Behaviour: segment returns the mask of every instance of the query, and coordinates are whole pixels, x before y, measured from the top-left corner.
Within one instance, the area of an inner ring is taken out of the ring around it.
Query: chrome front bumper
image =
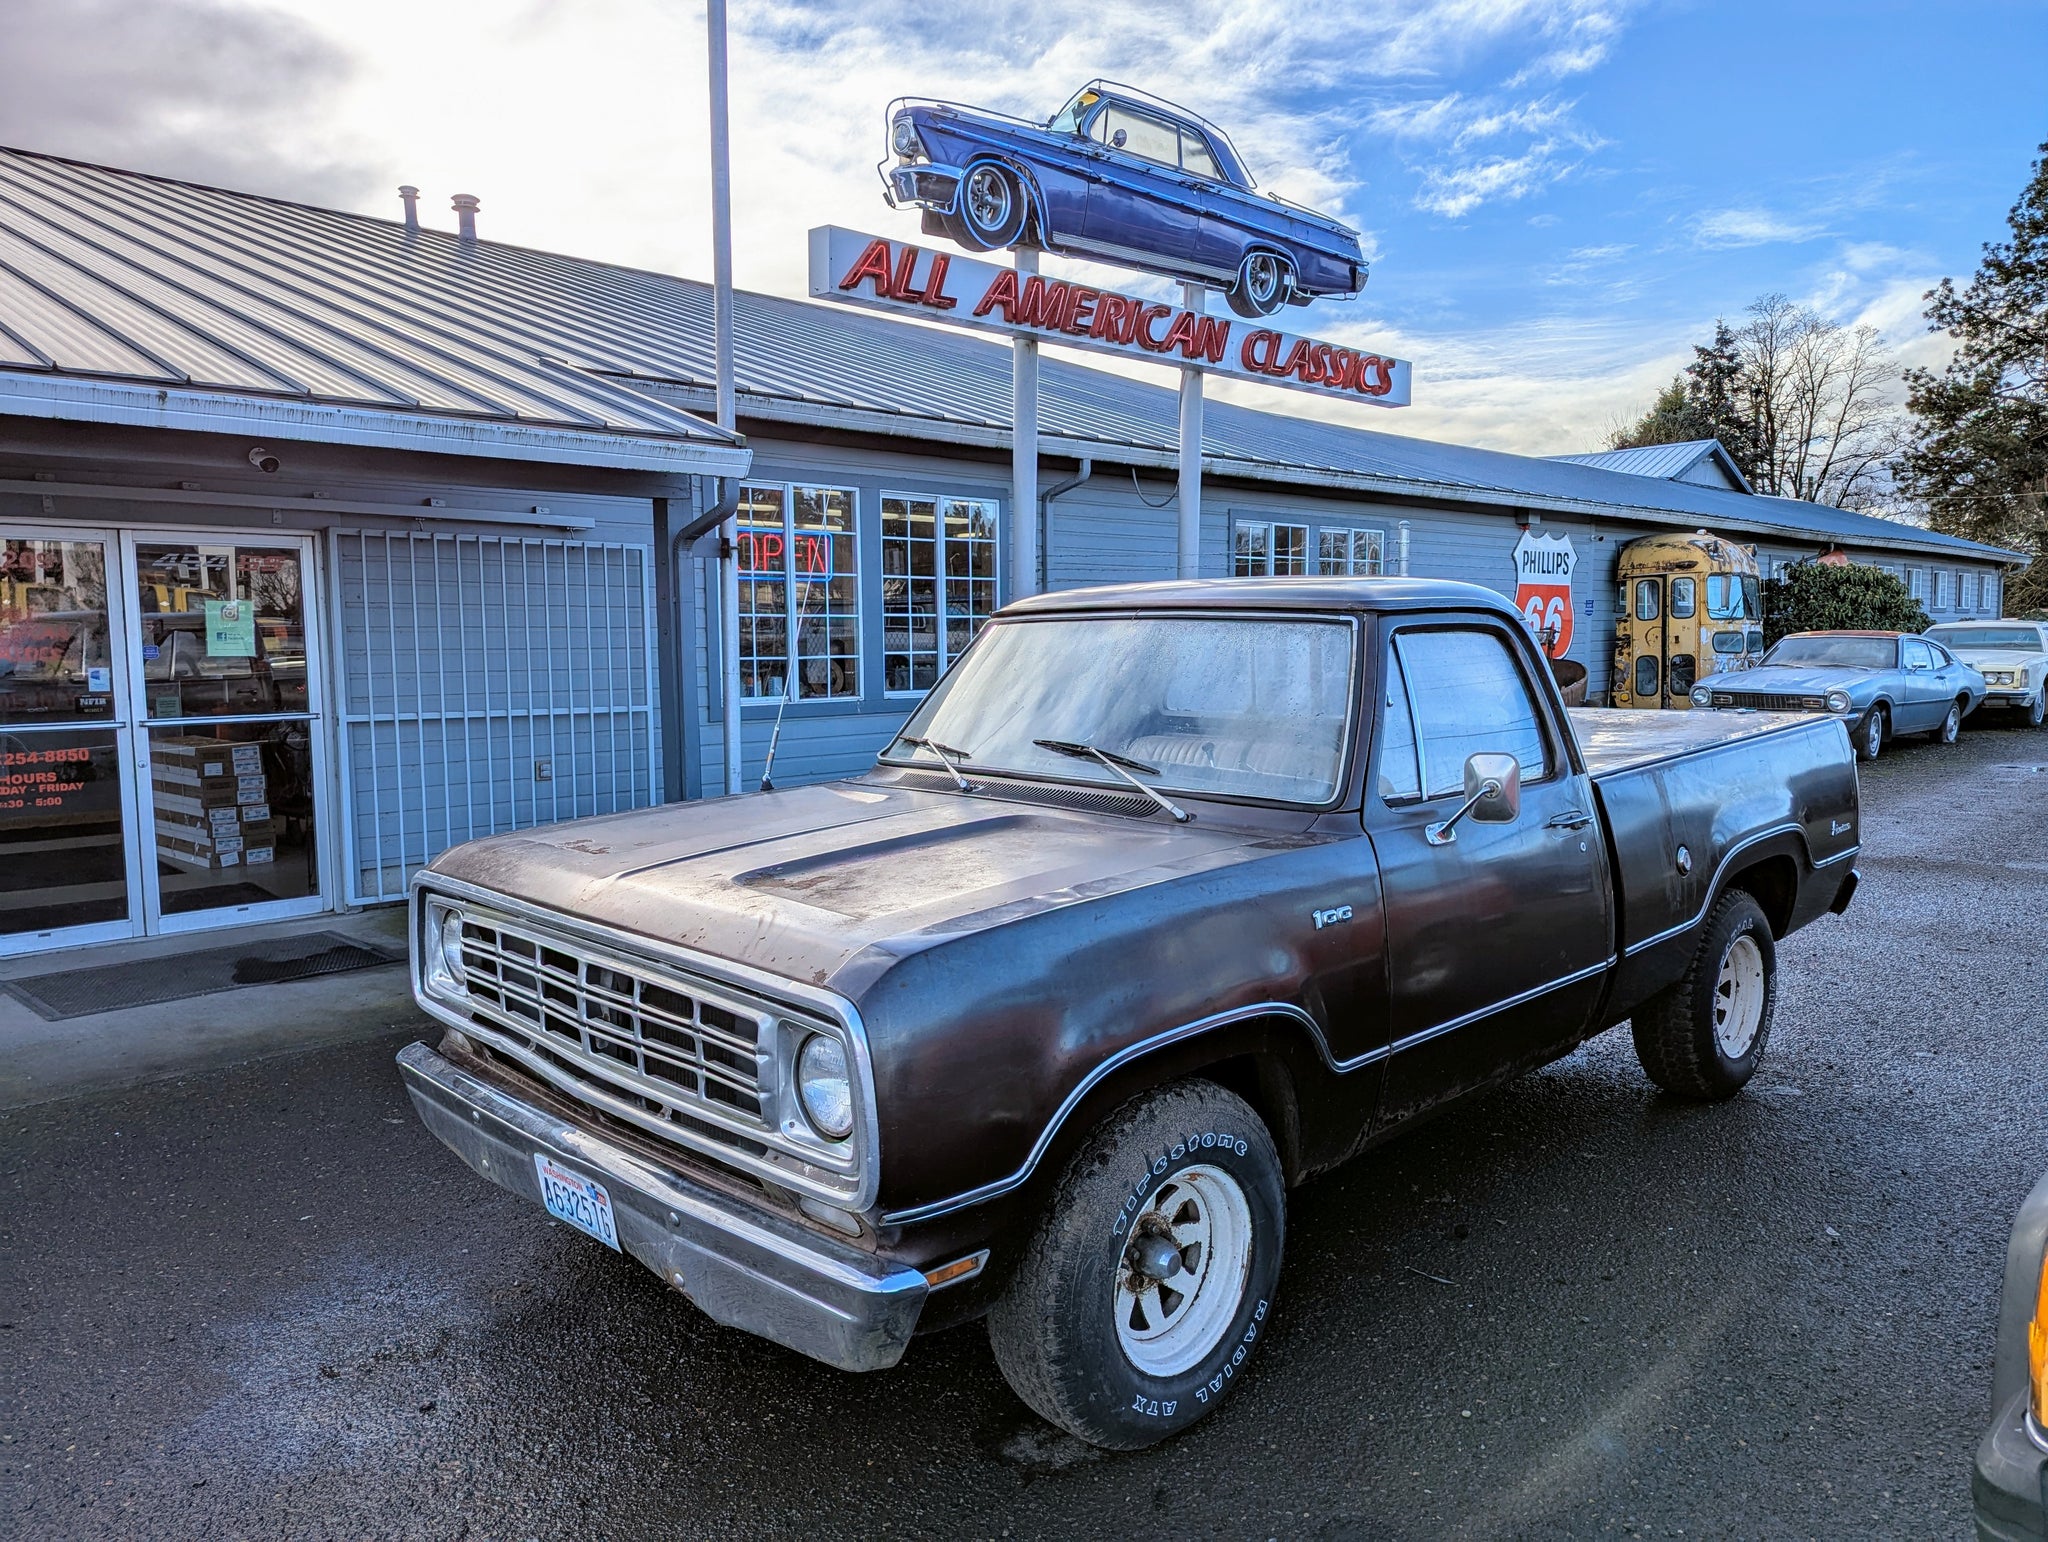
[[[721,1192],[661,1166],[471,1073],[421,1042],[402,1049],[397,1060],[408,1091],[426,1127],[482,1176],[537,1205],[541,1196],[534,1158],[541,1152],[605,1186],[611,1196],[621,1248],[680,1290],[710,1317],[844,1370],[882,1369],[897,1363],[912,1334],[929,1288],[922,1274],[823,1238],[770,1212],[748,1209]]]
[[[887,175],[890,189],[897,205],[922,205],[940,212],[952,213],[962,172],[960,167],[923,163],[901,165],[891,168]]]

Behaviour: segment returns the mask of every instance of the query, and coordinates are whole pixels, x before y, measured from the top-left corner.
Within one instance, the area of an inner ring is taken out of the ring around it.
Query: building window
[[[927,691],[990,618],[997,606],[998,506],[990,500],[884,493],[881,502],[881,537],[885,691],[898,693]]]
[[[1985,574],[1983,582],[1982,610],[1994,615],[1999,614],[2001,609],[2000,587],[2001,579],[1998,574]]]
[[[1952,609],[1954,604],[1954,582],[1955,576],[1950,570],[1937,570],[1935,577],[1935,608],[1942,610]]]
[[[800,484],[743,484],[737,518],[738,532],[741,693],[749,699],[848,699],[860,695],[856,494],[852,490]]]
[[[1238,521],[1234,527],[1233,576],[1299,576],[1308,573],[1308,526],[1296,524]]]
[[[1318,572],[1325,576],[1380,576],[1384,574],[1384,530],[1325,527],[1318,531]]]
[[[1910,596],[1924,606],[1930,602],[1929,578],[1928,570],[1918,567],[1909,567],[1906,572]]]
[[[1958,608],[1966,612],[1975,612],[1978,607],[1979,577],[1975,572],[1966,572],[1961,575],[1959,583],[1959,604]]]

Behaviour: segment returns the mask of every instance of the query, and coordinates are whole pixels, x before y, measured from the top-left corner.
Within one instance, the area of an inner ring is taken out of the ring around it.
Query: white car
[[[1983,706],[2022,711],[2029,726],[2040,727],[2048,713],[2048,623],[2003,619],[1949,623],[1930,628],[1926,635],[1981,672],[1988,688]]]

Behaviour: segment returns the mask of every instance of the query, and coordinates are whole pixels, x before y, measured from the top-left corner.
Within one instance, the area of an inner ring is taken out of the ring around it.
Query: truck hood
[[[1233,864],[1299,842],[1275,831],[1088,814],[1004,800],[880,784],[841,782],[572,821],[467,843],[437,857],[423,881],[443,876],[565,914],[854,995],[894,960],[954,937],[1038,912]]]

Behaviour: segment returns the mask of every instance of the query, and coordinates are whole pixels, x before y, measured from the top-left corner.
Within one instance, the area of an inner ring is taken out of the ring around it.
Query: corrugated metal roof
[[[1598,467],[1634,475],[1670,480],[1683,478],[1704,460],[1715,459],[1729,480],[1746,491],[1751,490],[1748,481],[1720,441],[1711,438],[1670,444],[1644,446],[1584,454],[1559,455],[1551,459]]]
[[[361,415],[400,411],[573,429],[648,442],[716,436],[691,410],[707,406],[712,375],[710,286],[684,279],[434,231],[3,149],[0,153],[0,386],[38,371],[234,391],[240,399],[345,403]],[[1573,459],[1552,460],[1429,441],[1211,401],[1205,413],[1205,460],[1210,472],[1287,485],[1337,488],[1823,541],[2022,561],[2020,555],[1865,515],[1622,472]],[[842,307],[744,292],[736,296],[735,370],[744,417],[966,444],[1006,445],[1011,417],[1011,350],[1000,342]],[[1178,451],[1178,406],[1173,388],[1085,367],[1049,351],[1041,364],[1040,428],[1048,454],[1110,456],[1137,465],[1171,466]]]
[[[300,423],[324,408],[463,421],[467,446],[493,424],[516,425],[521,452],[545,456],[543,429],[567,430],[582,444],[611,439],[625,449],[619,464],[736,471],[744,461],[728,437],[694,414],[561,360],[566,328],[534,323],[524,302],[531,256],[516,249],[373,220],[15,151],[0,151],[0,369],[287,403]]]

